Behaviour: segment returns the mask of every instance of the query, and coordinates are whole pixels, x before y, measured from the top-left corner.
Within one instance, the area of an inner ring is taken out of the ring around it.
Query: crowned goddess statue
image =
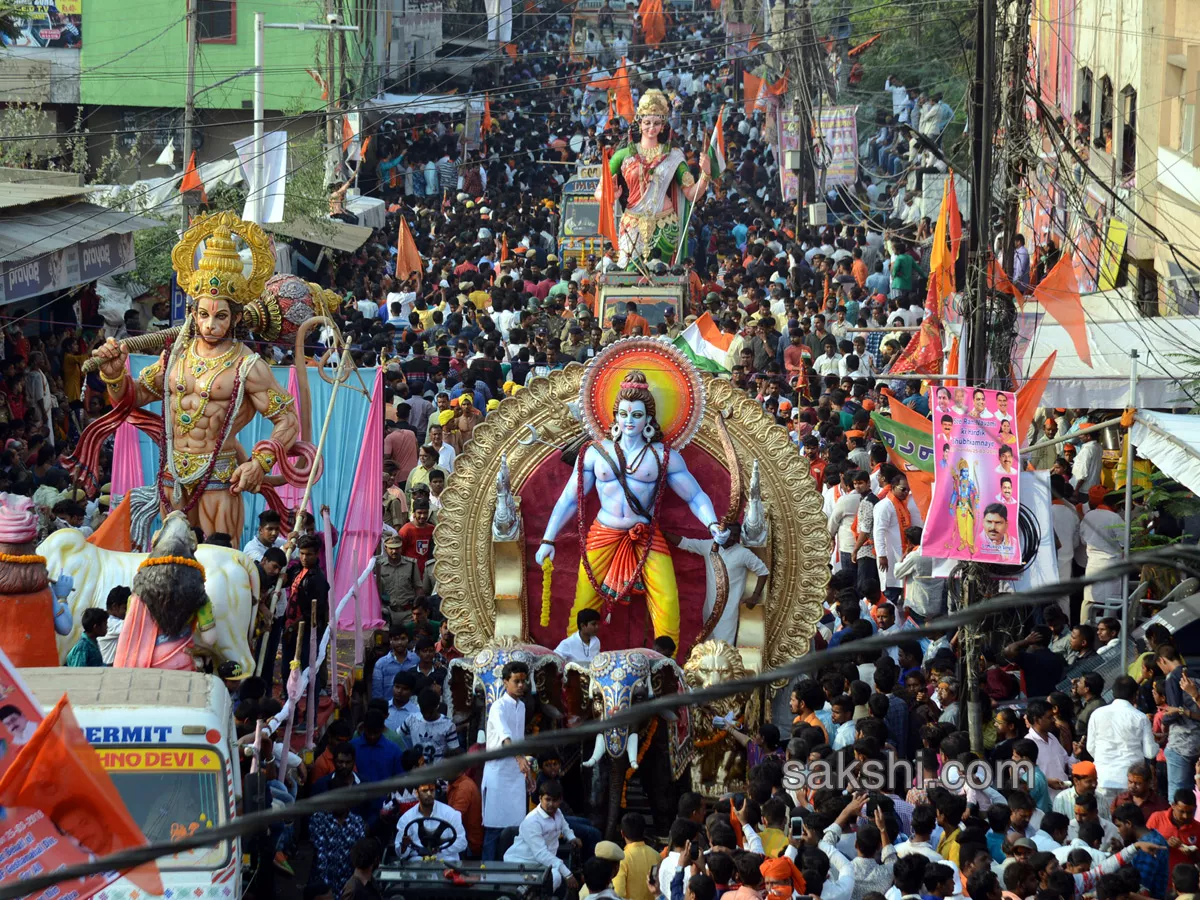
[[[625,267],[633,260],[649,260],[653,250],[658,249],[666,262],[673,258],[686,228],[686,203],[696,203],[706,194],[710,179],[710,162],[706,153],[701,156],[701,177],[697,181],[691,174],[682,151],[669,143],[669,102],[662,90],[650,89],[641,97],[637,107],[637,140],[618,149],[609,160],[610,172],[614,177],[619,176],[623,185],[616,188],[616,197],[625,199],[618,237],[619,265]],[[595,195],[600,198],[600,188]]]

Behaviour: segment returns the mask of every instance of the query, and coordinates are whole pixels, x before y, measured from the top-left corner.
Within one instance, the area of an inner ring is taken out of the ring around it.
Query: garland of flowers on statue
[[[553,560],[547,556],[541,566],[543,574],[541,605],[539,621],[541,627],[545,628],[549,626],[551,613],[551,595],[553,564]]]
[[[649,750],[656,733],[659,723],[659,718],[653,718],[650,723],[645,735],[641,740],[636,760],[637,766],[640,767],[646,754]],[[627,792],[629,784],[635,771],[635,767],[631,766],[626,769],[623,781],[620,806],[625,809],[627,803]]]
[[[46,558],[42,556],[29,554],[25,555],[15,555],[4,553],[0,553],[0,563],[14,564],[18,565],[35,564],[46,564]]]
[[[700,750],[706,749],[719,743],[729,736],[728,729],[723,729],[713,734],[711,738],[696,741],[694,744],[695,749]]]
[[[659,462],[659,470],[655,491],[655,502],[651,520],[646,527],[645,543],[635,571],[627,583],[615,597],[607,596],[596,578],[587,555],[587,530],[584,526],[585,497],[583,471],[584,458],[589,447],[596,442],[588,440],[580,450],[577,460],[577,506],[580,559],[587,578],[596,594],[604,597],[603,611],[605,624],[611,623],[612,608],[616,604],[627,604],[636,584],[640,582],[651,551],[653,539],[653,527],[658,518],[664,493],[670,450],[670,443],[663,441],[663,455]],[[614,441],[618,467],[624,470],[625,460],[618,442]]]

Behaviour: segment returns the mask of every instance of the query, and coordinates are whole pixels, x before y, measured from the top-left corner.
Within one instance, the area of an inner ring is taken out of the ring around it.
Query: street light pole
[[[264,172],[265,168],[264,151],[264,110],[265,78],[264,71],[265,57],[264,38],[265,14],[256,11],[254,22],[254,62],[255,70],[253,109],[254,118],[252,171],[253,175],[250,197],[251,220],[258,224],[263,225],[265,198]]]
[[[198,40],[197,0],[188,0],[186,18],[187,54],[186,89],[183,136],[183,164],[185,172],[191,160],[194,140],[193,134],[195,107],[195,69]],[[183,194],[181,198],[182,213],[181,230],[186,231],[189,225],[190,214],[187,195]]]

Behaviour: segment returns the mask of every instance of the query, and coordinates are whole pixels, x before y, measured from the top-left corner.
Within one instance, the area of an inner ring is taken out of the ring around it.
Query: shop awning
[[[363,105],[371,107],[384,114],[393,116],[438,113],[461,113],[467,108],[467,98],[453,95],[415,94],[403,94],[383,93]]]
[[[148,217],[112,210],[85,201],[55,205],[50,203],[11,209],[0,217],[0,303],[12,303],[135,269],[133,232],[167,224]]]
[[[262,228],[277,235],[304,241],[343,252],[353,252],[360,248],[370,237],[373,230],[368,227],[348,224],[337,220],[325,219],[316,221],[307,219],[297,219],[289,222],[265,223]]]
[[[1157,468],[1195,493],[1200,494],[1200,417],[1162,413],[1138,409],[1131,432],[1133,443],[1140,456],[1151,461]]]
[[[0,262],[6,265],[44,255],[83,242],[89,242],[112,235],[128,234],[145,229],[162,226],[166,223],[144,216],[113,210],[87,202],[77,202],[58,206],[36,206],[0,215]]]

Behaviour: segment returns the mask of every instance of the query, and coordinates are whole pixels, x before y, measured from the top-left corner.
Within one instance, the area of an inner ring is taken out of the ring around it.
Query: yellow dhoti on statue
[[[956,512],[957,527],[961,543],[966,545],[973,555],[975,547],[975,517],[973,509],[969,503],[961,502],[957,505]]]
[[[637,579],[629,596],[632,602],[644,594],[655,637],[668,636],[678,645],[680,630],[679,596],[673,565],[668,546],[660,531],[654,527],[651,537],[649,553],[641,573],[637,578],[638,562],[644,553],[647,534],[651,526],[640,524],[627,531],[611,528],[594,521],[587,535],[586,548],[587,561],[602,591],[596,592],[581,560],[579,569],[574,604],[569,615],[567,635],[575,634],[577,613],[584,609],[601,610],[606,600],[611,601],[623,593],[631,582]]]

